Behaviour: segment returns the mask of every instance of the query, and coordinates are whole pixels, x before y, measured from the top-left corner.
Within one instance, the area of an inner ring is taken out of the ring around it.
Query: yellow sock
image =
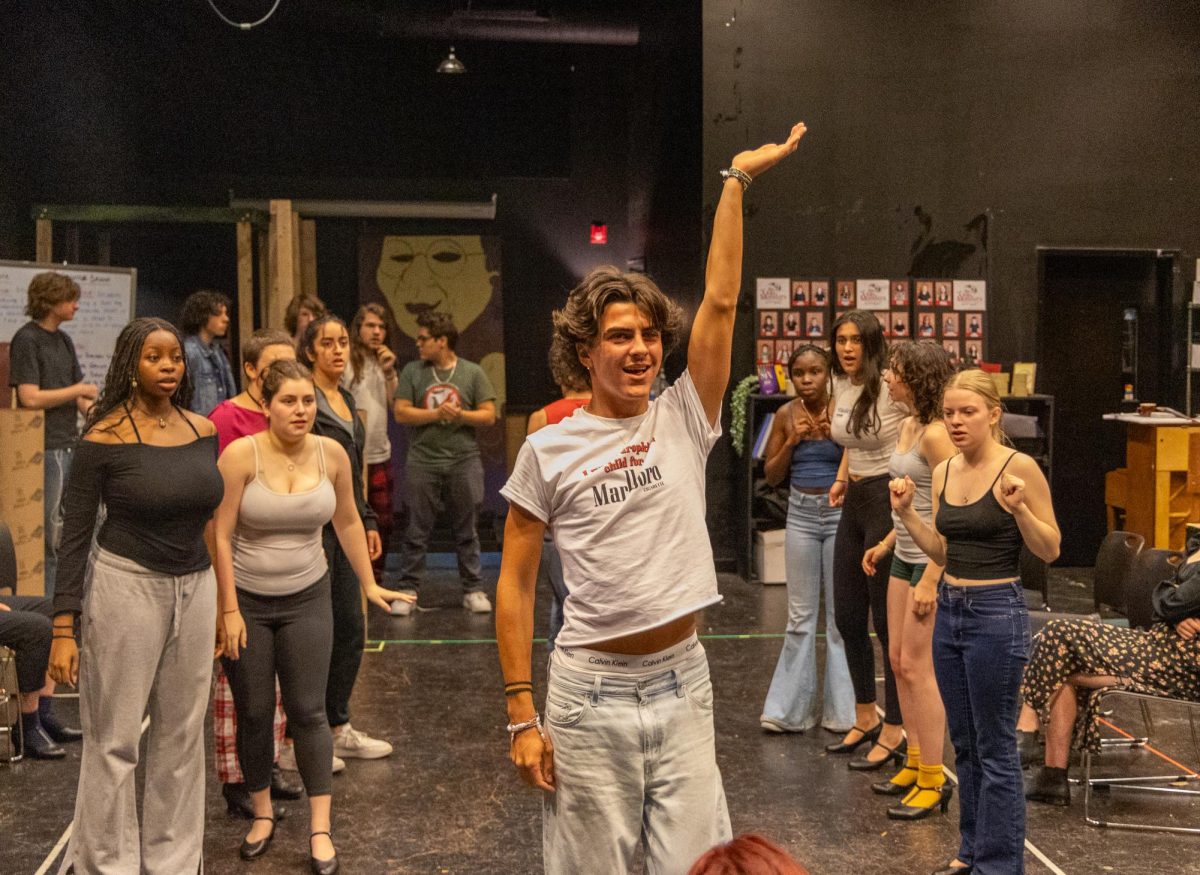
[[[918,785],[924,789],[940,789],[944,784],[946,779],[942,764],[931,764],[919,763],[919,770]]]
[[[918,745],[914,744],[910,744],[907,749],[907,757],[905,767],[908,769],[917,770],[920,764],[920,750]]]
[[[931,808],[937,805],[941,799],[941,789],[945,782],[945,775],[941,765],[929,765],[921,763],[918,769],[918,779],[913,789],[903,800],[904,804],[914,807]]]

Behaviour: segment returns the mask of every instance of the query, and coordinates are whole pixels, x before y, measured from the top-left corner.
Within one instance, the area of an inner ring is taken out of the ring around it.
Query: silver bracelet
[[[721,170],[720,174],[723,179],[727,179],[731,177],[737,179],[742,185],[743,191],[749,187],[753,180],[751,176],[738,168],[730,166],[729,168]]]
[[[536,728],[541,734],[541,721],[540,714],[535,712],[535,716],[530,720],[521,723],[513,724],[507,724],[506,729],[510,735],[510,745],[515,742],[515,738],[518,734],[531,728]]]

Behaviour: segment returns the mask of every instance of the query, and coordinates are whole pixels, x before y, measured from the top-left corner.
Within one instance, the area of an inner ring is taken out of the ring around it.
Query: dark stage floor
[[[372,639],[355,697],[354,726],[393,741],[397,751],[384,761],[354,761],[334,780],[335,836],[346,873],[540,873],[540,806],[536,794],[518,783],[506,757],[505,714],[491,616],[468,615],[460,608],[453,575],[438,570],[421,600],[430,609],[403,620],[373,612],[369,626]],[[844,759],[825,756],[823,746],[833,737],[822,731],[786,736],[766,735],[757,727],[760,709],[779,648],[785,612],[784,587],[762,587],[725,574],[720,577],[725,603],[708,611],[702,628],[715,684],[718,751],[735,833],[755,829],[782,842],[814,873],[926,873],[952,856],[956,847],[957,802],[943,815],[910,826],[887,821],[882,801],[868,790],[871,777],[848,772]],[[1100,830],[1084,825],[1080,800],[1067,809],[1029,806],[1027,867],[1029,873],[1152,873],[1194,871],[1200,837]],[[25,762],[0,768],[0,873],[35,874],[59,841],[70,820],[79,749],[62,763]],[[211,874],[307,872],[306,805],[292,803],[268,856],[249,865],[236,858],[245,823],[229,819],[210,770],[205,870]],[[1155,710],[1160,751],[1196,769],[1183,717],[1162,705]],[[1054,570],[1051,580],[1051,603],[1060,610],[1090,606],[1089,570]],[[1177,824],[1200,826],[1200,805],[1177,801],[1162,815]],[[1149,752],[1105,757],[1110,768],[1132,758],[1145,770],[1174,770]],[[1112,803],[1139,814],[1160,809],[1162,801],[1119,794]],[[1141,725],[1138,714],[1117,712],[1112,720],[1127,729]],[[548,601],[539,593],[539,634],[544,634]],[[535,683],[544,690],[544,663],[535,668]],[[57,706],[74,718],[74,702],[61,700]]]

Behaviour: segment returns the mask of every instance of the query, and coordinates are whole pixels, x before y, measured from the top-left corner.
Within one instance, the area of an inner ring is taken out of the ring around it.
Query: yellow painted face
[[[384,236],[377,274],[378,287],[390,304],[400,330],[414,339],[418,333],[417,318],[422,312],[432,310],[447,313],[452,317],[456,328],[461,333],[483,312],[492,296],[492,279],[498,272],[488,270],[481,237],[477,235],[455,236]]]

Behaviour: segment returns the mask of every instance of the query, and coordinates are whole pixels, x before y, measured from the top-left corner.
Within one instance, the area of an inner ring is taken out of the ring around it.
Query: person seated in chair
[[[1115,626],[1082,619],[1052,619],[1036,637],[1022,688],[1022,706],[1017,726],[1023,764],[1038,759],[1037,730],[1045,726],[1044,765],[1035,772],[1024,793],[1029,800],[1057,805],[1071,803],[1067,769],[1072,739],[1078,749],[1099,752],[1099,689],[1118,684],[1134,692],[1200,702],[1200,537],[1189,540],[1189,558],[1179,566],[1173,578],[1160,583],[1152,594],[1155,622],[1149,630]]]
[[[55,684],[47,675],[47,671],[52,635],[51,600],[32,596],[0,596],[0,645],[15,651],[20,698],[22,751],[24,755],[36,759],[63,759],[67,753],[60,743],[81,740],[82,731],[62,725],[50,711]]]

